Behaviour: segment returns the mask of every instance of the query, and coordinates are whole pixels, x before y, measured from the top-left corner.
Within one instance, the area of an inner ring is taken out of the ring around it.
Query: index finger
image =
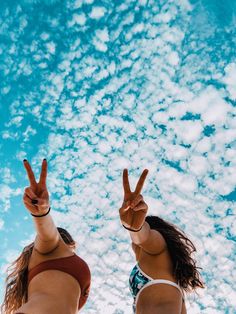
[[[129,181],[128,176],[128,171],[129,170],[125,169],[123,171],[123,183],[124,193],[125,195],[129,193],[131,193]]]
[[[47,161],[45,158],[42,163],[40,178],[39,183],[42,185],[46,186],[47,170]]]
[[[34,174],[30,165],[28,161],[25,158],[24,162],[24,166],[26,170],[30,184],[30,186],[33,186],[37,184],[37,182],[36,182]]]
[[[148,169],[145,169],[140,177],[135,189],[134,193],[136,194],[140,194],[140,193],[142,189],[146,178],[148,173]]]

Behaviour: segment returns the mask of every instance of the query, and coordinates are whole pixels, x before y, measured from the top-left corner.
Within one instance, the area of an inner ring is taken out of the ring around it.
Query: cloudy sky
[[[197,295],[189,295],[186,302],[190,314],[234,314],[236,306],[235,266],[236,238],[235,206],[236,196],[236,55],[236,3],[230,0],[159,0],[126,0],[122,1],[100,0],[13,0],[0,3],[0,107],[1,113],[0,134],[0,278],[1,302],[3,298],[3,284],[7,265],[17,257],[25,245],[34,239],[35,235],[31,218],[21,202],[24,187],[28,184],[22,164],[24,158],[28,159],[38,175],[42,159],[46,157],[49,164],[48,184],[52,208],[52,215],[57,225],[67,228],[79,243],[78,254],[85,259],[91,267],[93,279],[90,298],[81,313],[131,314],[132,299],[128,286],[129,273],[135,262],[127,232],[120,225],[118,212],[123,196],[121,177],[123,167],[129,169],[133,186],[144,168],[150,171],[142,194],[149,206],[149,213],[157,215],[176,224],[185,231],[198,248],[196,256],[206,288]]]

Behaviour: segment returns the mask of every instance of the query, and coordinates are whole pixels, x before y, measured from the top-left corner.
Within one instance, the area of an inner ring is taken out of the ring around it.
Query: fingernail
[[[38,202],[38,200],[32,200],[32,202],[31,200],[32,204],[37,204]]]
[[[48,159],[44,158],[43,161],[46,161]]]
[[[23,162],[26,162],[27,160],[28,159],[24,159]]]

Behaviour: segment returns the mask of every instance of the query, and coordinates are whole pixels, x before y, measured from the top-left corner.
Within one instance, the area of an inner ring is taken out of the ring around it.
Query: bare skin
[[[162,314],[186,314],[186,308],[179,290],[174,287],[164,284],[156,284],[158,285],[153,285],[144,289],[141,293],[137,304],[136,313],[139,314],[145,313],[146,314],[150,314],[155,313]],[[137,262],[142,270],[148,275],[154,279],[165,279],[177,283],[175,279],[172,274],[172,262],[165,244],[165,241],[162,237],[161,241],[163,246],[159,253],[155,254],[151,254],[145,250],[145,243],[141,246],[132,243],[132,247],[135,253]],[[147,251],[148,249],[148,244],[147,245]]]
[[[70,274],[55,270],[47,270],[34,277],[30,283],[28,289],[28,301],[17,310],[16,313],[33,314],[75,314],[78,310],[78,304],[81,292],[79,283]],[[74,248],[64,243],[49,213],[43,217],[33,217],[35,226],[37,233],[32,254],[29,263],[29,270],[42,262],[53,259],[71,256],[74,255]],[[47,213],[49,206],[49,197],[46,185],[47,169],[47,163],[45,159],[42,164],[42,169],[39,182],[36,182],[33,172],[28,162],[24,160],[24,165],[29,179],[30,185],[25,191],[23,199],[25,206],[32,214],[41,215]],[[38,204],[33,204],[36,200]]]
[[[147,213],[148,207],[144,201],[142,195],[140,194],[146,178],[148,170],[144,170],[137,184],[134,192],[131,191],[128,176],[128,172],[125,168],[123,175],[124,200],[119,212],[122,224],[127,228],[135,230],[141,229],[140,231],[136,232],[129,231],[132,242],[132,248],[135,254],[137,262],[142,270],[149,276],[154,279],[165,279],[177,283],[177,282],[173,275],[173,265],[167,247],[166,243],[162,235],[158,231],[151,229],[145,219]],[[154,284],[144,289],[139,296],[136,308],[136,314],[186,314],[186,308],[180,291],[175,287],[165,284]]]

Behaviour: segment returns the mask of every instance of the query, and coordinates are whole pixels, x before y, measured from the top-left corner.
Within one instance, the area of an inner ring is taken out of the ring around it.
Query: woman
[[[194,290],[198,287],[204,287],[197,269],[196,264],[191,255],[196,250],[193,244],[184,234],[173,225],[155,216],[146,216],[148,207],[140,193],[149,170],[144,170],[138,182],[134,192],[132,192],[130,188],[127,168],[123,172],[124,200],[119,212],[121,221],[124,228],[128,230],[132,241],[132,248],[135,254],[138,264],[132,270],[129,281],[131,292],[134,298],[134,312],[138,314],[186,314],[186,309],[184,299],[184,291],[189,291]]]
[[[78,256],[74,253],[75,249],[75,242],[67,231],[61,228],[56,227],[50,214],[49,197],[46,185],[47,169],[47,162],[44,158],[42,166],[39,183],[36,182],[34,174],[28,161],[24,159],[24,165],[28,175],[30,186],[26,188],[23,199],[25,206],[32,215],[37,234],[34,242],[25,247],[23,251],[16,261],[8,268],[11,272],[6,279],[6,289],[4,302],[2,306],[2,312],[6,314],[75,314],[85,303],[88,296],[90,284],[90,272],[87,264]]]

